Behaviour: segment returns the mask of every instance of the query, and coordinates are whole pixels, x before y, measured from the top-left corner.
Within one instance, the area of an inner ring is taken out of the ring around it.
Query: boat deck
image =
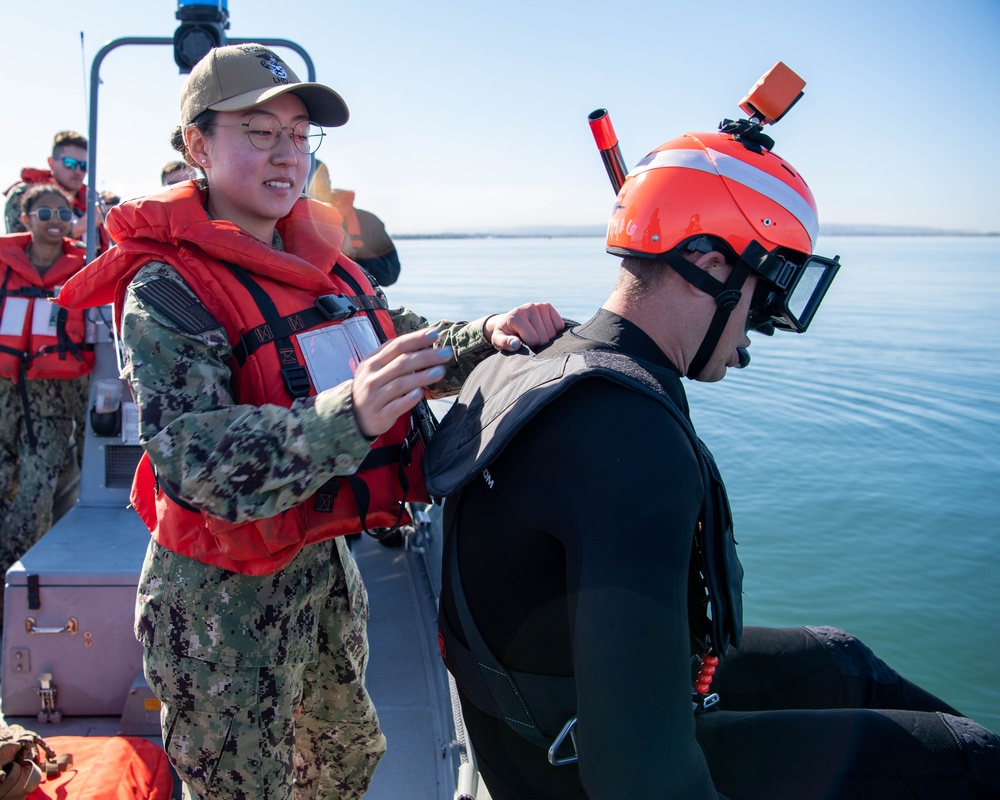
[[[365,536],[354,543],[354,552],[369,592],[371,612],[369,627],[370,661],[367,679],[388,743],[388,752],[380,764],[366,798],[373,800],[453,800],[456,796],[456,782],[462,749],[456,744],[447,675],[436,649],[436,600],[439,588],[440,527],[427,524],[422,533],[410,539],[405,547],[388,548]],[[120,717],[64,717],[60,723],[39,723],[35,717],[18,717],[6,720],[36,731],[42,736],[83,736],[114,735],[119,732]],[[176,780],[174,797],[180,798],[180,783]],[[149,738],[161,744],[159,736]]]

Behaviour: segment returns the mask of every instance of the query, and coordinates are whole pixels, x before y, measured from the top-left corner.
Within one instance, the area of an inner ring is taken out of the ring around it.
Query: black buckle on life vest
[[[575,763],[579,760],[574,729],[577,723],[577,717],[573,716],[563,727],[548,749],[547,756],[549,763],[554,766],[562,766]],[[568,739],[573,751],[564,755],[560,755],[561,750]]]
[[[359,312],[359,308],[355,305],[343,295],[330,295],[319,296],[315,301],[315,305],[328,320],[335,322],[351,317]]]
[[[407,434],[401,447],[400,456],[400,462],[403,467],[408,467],[412,464],[413,451],[420,437],[419,429],[415,427],[411,427]]]
[[[314,511],[321,513],[332,513],[334,510],[334,503],[339,492],[340,486],[335,479],[331,479],[317,490],[314,496],[313,505]]]
[[[716,707],[719,703],[722,697],[717,693],[712,693],[705,695],[701,695],[696,693],[692,693],[692,704],[694,713],[697,714],[708,711]]]
[[[301,365],[297,365],[293,367],[285,367],[281,369],[281,372],[286,389],[291,396],[295,398],[304,397],[309,395],[311,385],[307,371],[305,367]]]

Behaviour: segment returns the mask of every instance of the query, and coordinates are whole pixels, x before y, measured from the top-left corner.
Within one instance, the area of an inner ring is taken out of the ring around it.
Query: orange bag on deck
[[[116,736],[52,736],[44,740],[59,756],[72,755],[72,765],[59,774],[49,777],[27,796],[29,800],[170,800],[173,790],[173,778],[165,752],[157,744],[140,737]]]

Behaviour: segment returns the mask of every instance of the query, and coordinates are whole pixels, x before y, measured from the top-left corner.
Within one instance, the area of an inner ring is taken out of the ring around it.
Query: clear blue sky
[[[330,166],[335,185],[356,189],[358,205],[379,213],[392,233],[483,230],[526,225],[604,225],[611,210],[612,192],[585,119],[594,108],[608,108],[629,167],[658,144],[688,130],[714,130],[721,118],[739,115],[738,102],[761,74],[782,59],[807,81],[804,99],[772,130],[778,151],[803,173],[817,197],[821,223],[899,225],[1000,232],[1000,153],[1000,3],[995,0],[842,0],[838,2],[618,2],[583,0],[506,0],[496,3],[444,0],[270,1],[230,0],[231,37],[294,39],[311,54],[320,80],[339,90],[351,108],[351,122],[328,137],[319,154]],[[0,15],[7,54],[7,131],[0,154],[0,189],[15,181],[22,166],[44,166],[54,132],[69,127],[87,133],[86,88],[94,55],[105,42],[124,36],[172,36],[176,0],[4,0]],[[180,81],[169,47],[126,47],[109,54],[101,70],[98,186],[132,197],[157,188],[161,165],[175,157],[166,140],[177,122]],[[293,52],[282,53],[304,80],[306,68]]]

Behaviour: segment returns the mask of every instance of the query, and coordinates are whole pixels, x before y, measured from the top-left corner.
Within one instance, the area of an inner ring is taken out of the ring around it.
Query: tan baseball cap
[[[277,54],[260,44],[246,43],[214,48],[193,67],[181,95],[181,123],[186,126],[205,110],[226,111],[238,111],[247,109],[289,92],[296,94],[304,103],[311,121],[323,126],[336,127],[345,124],[349,118],[349,110],[339,94],[323,84],[300,81],[293,71]]]

